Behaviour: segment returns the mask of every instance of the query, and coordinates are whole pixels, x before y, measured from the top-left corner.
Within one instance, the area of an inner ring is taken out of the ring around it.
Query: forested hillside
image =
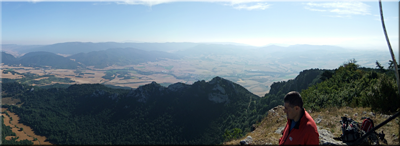
[[[398,91],[394,72],[391,65],[389,70],[383,69],[377,61],[377,69],[374,69],[359,67],[354,60],[341,66],[332,73],[327,73],[325,77],[325,81],[315,85],[301,92],[303,98],[305,103],[305,107],[317,110],[321,108],[332,107],[350,106],[353,107],[370,107],[375,110],[385,113],[393,113],[400,108],[400,103],[394,101],[398,101]]]
[[[15,65],[17,64],[17,60],[13,55],[5,53],[6,52],[2,52],[1,57],[0,55],[1,59],[1,62],[5,64],[6,65],[12,65],[16,64]]]
[[[370,107],[374,110],[386,113],[394,113],[400,106],[398,102],[390,102],[393,101],[398,101],[397,94],[397,86],[393,69],[393,63],[389,62],[389,69],[385,69],[376,61],[377,69],[371,68],[360,67],[354,59],[333,70],[314,69],[302,71],[295,79],[291,80],[273,83],[269,92],[260,101],[261,104],[258,104],[261,114],[278,105],[283,105],[283,98],[289,91],[297,91],[301,93],[304,101],[305,107],[314,110],[318,110],[322,108],[333,107],[351,106],[352,107]]]
[[[309,70],[303,70],[295,79],[291,79],[287,81],[274,82],[271,86],[269,93],[265,94],[265,96],[261,98],[258,105],[259,113],[262,114],[266,114],[267,111],[274,107],[278,105],[283,105],[283,98],[288,92],[293,91],[297,91],[299,92],[309,87],[321,82],[326,78],[322,75],[330,72],[330,70],[315,69],[311,69]]]
[[[19,115],[21,122],[31,127],[37,134],[46,136],[51,143],[58,144],[173,144],[218,144],[224,141],[224,132],[228,132],[235,128],[241,130],[240,134],[250,131],[251,124],[262,118],[256,111],[256,101],[260,98],[239,85],[219,77],[215,77],[211,82],[199,81],[191,85],[180,83],[173,84],[166,88],[154,82],[148,85],[142,86],[135,90],[113,89],[97,84],[72,85],[66,89],[61,88],[39,89],[32,90],[28,87],[14,83],[3,84],[3,91],[8,92],[14,91],[18,93],[16,97],[24,103],[20,108],[13,106],[7,108]]]

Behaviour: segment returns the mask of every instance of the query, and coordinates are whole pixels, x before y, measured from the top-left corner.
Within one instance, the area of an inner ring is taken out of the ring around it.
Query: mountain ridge
[[[139,144],[214,144],[223,142],[223,132],[229,129],[239,128],[243,131],[250,131],[250,125],[261,117],[255,112],[249,112],[255,110],[255,103],[251,102],[260,98],[239,85],[223,78],[216,77],[207,82],[203,80],[189,85],[177,83],[164,87],[155,82],[140,87],[134,90],[112,89],[100,84],[92,84],[72,85],[65,89],[61,88],[37,89],[33,90],[29,87],[23,88],[18,97],[24,103],[20,108],[14,107],[9,109],[19,115],[21,122],[31,127],[40,134],[48,137],[49,141],[56,144],[96,144],[103,143],[124,144],[134,143]],[[9,83],[3,83],[3,91],[7,92],[8,86],[20,86]],[[125,133],[125,137],[105,138],[119,133]],[[92,127],[90,123],[103,126]],[[43,120],[50,116],[51,120]],[[170,137],[177,140],[163,138]],[[83,134],[90,135],[89,137],[81,135]],[[59,134],[60,130],[65,132]],[[137,133],[131,131],[142,131]],[[68,141],[64,138],[68,136]],[[98,131],[99,133],[89,131]],[[160,133],[156,131],[165,131]]]

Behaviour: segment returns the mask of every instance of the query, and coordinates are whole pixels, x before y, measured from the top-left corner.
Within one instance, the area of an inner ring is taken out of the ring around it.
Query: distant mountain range
[[[161,59],[167,58],[170,59],[177,59],[181,58],[176,55],[165,52],[159,51],[144,51],[139,49],[129,48],[120,48],[118,49],[110,49],[99,51],[95,51],[87,53],[80,53],[67,57],[73,59],[74,59],[78,62],[82,63],[88,66],[93,66],[97,68],[103,68],[108,66],[117,65],[121,66],[126,65],[157,61]]]
[[[103,68],[108,66],[117,65],[122,65],[137,64],[151,61],[155,61],[167,58],[170,59],[177,59],[181,58],[176,55],[165,52],[157,51],[145,51],[137,49],[131,48],[117,48],[113,49],[109,49],[101,51],[95,51],[87,53],[79,53],[68,57],[64,57],[50,52],[45,52],[41,51],[37,52],[31,52],[26,54],[21,57],[17,58],[9,54],[2,52],[2,56],[1,61],[6,65],[17,65],[21,64],[22,66],[39,67],[50,66],[53,68],[71,69],[75,69],[79,67],[89,66],[93,66],[97,68]],[[71,60],[74,59],[75,61]]]
[[[149,51],[156,56],[163,54],[162,52],[166,52],[171,53],[162,55],[165,58],[184,58],[203,57],[211,55],[226,55],[253,61],[271,63],[277,62],[280,64],[303,64],[303,66],[294,70],[301,70],[312,66],[322,68],[332,68],[338,65],[338,61],[346,60],[354,58],[358,60],[360,64],[367,65],[372,67],[377,59],[381,62],[388,60],[386,58],[390,59],[390,55],[386,51],[372,50],[358,50],[348,49],[336,46],[324,45],[294,45],[286,47],[273,45],[261,47],[250,46],[226,43],[125,43],[107,42],[99,43],[67,42],[48,45],[36,45],[27,46],[4,44],[2,46],[5,51],[22,54],[32,52],[42,51],[73,56],[73,58],[86,65],[94,65],[97,67],[102,67],[113,64],[117,65],[149,61],[153,61],[155,57],[151,55],[142,58],[135,56],[126,58],[126,53],[111,52],[106,50],[110,49],[123,48],[140,49],[138,50]],[[121,60],[116,59],[121,57]],[[98,57],[104,57],[102,59]]]
[[[58,54],[66,54],[71,55],[81,53],[86,53],[94,51],[99,51],[114,48],[134,48],[143,50],[148,51],[159,51],[170,52],[193,47],[197,45],[196,43],[127,43],[105,42],[100,43],[82,42],[67,42],[63,43],[58,43],[50,45],[19,45],[3,44],[2,47],[7,49],[16,51],[22,54],[30,52],[43,51],[50,52]]]
[[[2,59],[1,57],[2,62],[6,65],[10,65],[17,66],[21,64],[22,66],[31,67],[38,67],[51,66],[54,68],[72,69],[76,69],[80,64],[62,56],[53,53],[47,52],[32,52],[28,53],[21,57],[17,58],[11,55],[4,52],[2,52]]]

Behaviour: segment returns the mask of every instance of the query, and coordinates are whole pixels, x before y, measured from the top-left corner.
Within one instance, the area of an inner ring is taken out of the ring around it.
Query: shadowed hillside
[[[157,144],[215,144],[224,142],[223,132],[231,129],[238,128],[244,132],[249,132],[251,124],[262,118],[257,113],[255,103],[260,98],[239,85],[219,77],[215,77],[210,82],[199,81],[191,85],[177,83],[164,87],[154,82],[140,87],[135,90],[113,89],[97,84],[72,85],[67,88],[33,89],[13,83],[3,84],[5,93],[13,91],[20,93],[14,98],[19,98],[23,104],[20,108],[13,106],[7,108],[19,115],[21,122],[31,127],[37,134],[46,136],[51,143],[58,144]]]
[[[93,66],[96,68],[103,68],[108,66],[117,65],[119,66],[135,64],[150,62],[153,62],[159,60],[168,58],[169,59],[179,59],[179,57],[173,54],[168,53],[159,51],[145,51],[133,48],[120,48],[116,49],[109,49],[101,51],[95,51],[87,53],[81,53],[73,55],[67,58],[75,59],[78,62],[82,63],[88,66]]]

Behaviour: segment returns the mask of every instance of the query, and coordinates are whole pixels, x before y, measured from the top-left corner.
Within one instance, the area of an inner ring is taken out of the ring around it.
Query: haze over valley
[[[383,62],[389,57],[387,52],[374,50],[368,51],[363,51],[327,45],[296,45],[284,47],[274,45],[262,47],[256,47],[240,45],[196,43],[95,43],[68,42],[55,44],[36,47],[23,45],[2,45],[4,51],[19,57],[14,58],[20,62],[10,63],[4,59],[2,71],[11,69],[20,73],[32,73],[40,75],[54,75],[61,78],[69,78],[77,83],[98,83],[124,87],[135,88],[155,81],[165,86],[178,82],[191,84],[199,80],[209,80],[216,76],[223,77],[241,85],[256,95],[262,96],[268,92],[273,82],[293,79],[300,71],[310,68],[316,68],[333,69],[347,60],[355,58],[362,65],[366,67],[374,67],[376,60]],[[36,56],[42,60],[35,59]]]

